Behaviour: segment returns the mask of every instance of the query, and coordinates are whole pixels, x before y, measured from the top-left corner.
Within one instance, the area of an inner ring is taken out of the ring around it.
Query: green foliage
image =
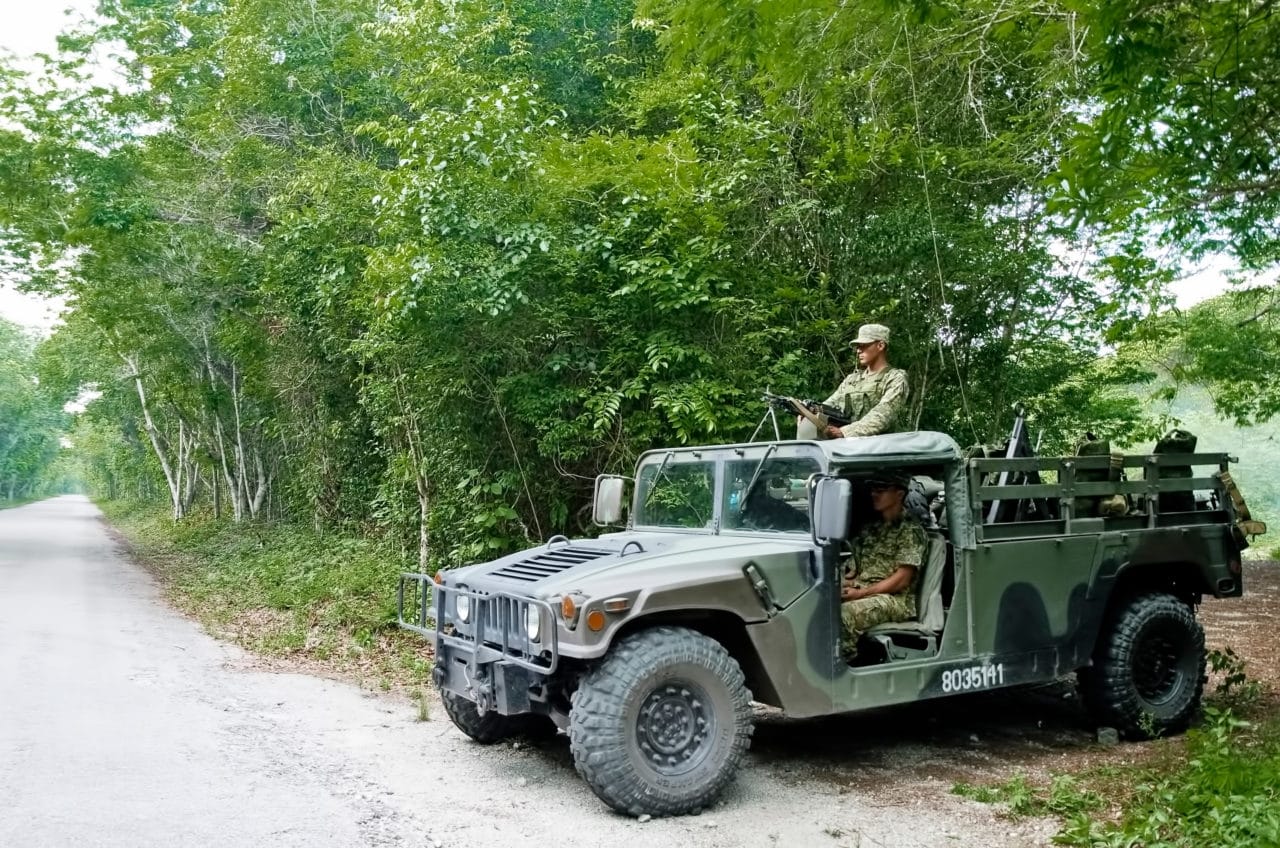
[[[1223,394],[1203,370],[1192,374],[1196,349],[1187,348],[1180,330],[1181,322],[1172,318],[1148,324],[1142,336],[1121,344],[1113,358],[1117,368],[1135,375],[1130,395],[1142,404],[1160,433],[1179,426],[1198,436],[1197,450],[1227,452],[1241,461],[1231,469],[1254,517],[1280,527],[1280,482],[1272,471],[1280,460],[1280,448],[1271,425],[1239,420],[1235,414],[1224,415]],[[1113,442],[1137,450],[1150,450],[1154,442],[1154,433],[1133,428],[1128,436]],[[1193,322],[1202,311],[1215,312],[1231,300],[1229,295],[1209,302],[1185,314],[1184,319]],[[1240,350],[1237,355],[1244,361],[1263,354]],[[1203,352],[1213,349],[1208,341],[1197,349]],[[1255,401],[1265,397],[1268,387],[1254,397]],[[1231,380],[1226,371],[1222,371],[1223,380]],[[1252,364],[1242,363],[1241,368],[1252,368]],[[1270,537],[1260,538],[1265,547]],[[1275,381],[1266,377],[1267,386]]]
[[[1207,657],[1209,669],[1217,679],[1214,688],[1208,699],[1215,709],[1221,712],[1231,711],[1237,714],[1245,714],[1259,703],[1265,692],[1262,682],[1247,675],[1244,661],[1229,646],[1224,649],[1214,649],[1209,651]]]
[[[1275,262],[1276,173],[1277,153],[1273,139],[1280,116],[1280,95],[1271,84],[1269,68],[1280,25],[1265,4],[1233,3],[1195,4],[1168,0],[1145,2],[1108,0],[1085,5],[1081,10],[1090,25],[1080,30],[1082,54],[1094,63],[1088,92],[1095,98],[1090,119],[1080,123],[1073,148],[1059,168],[1065,184],[1064,199],[1080,214],[1119,227],[1150,223],[1165,241],[1198,252],[1227,248],[1235,252],[1248,266],[1264,267]]]
[[[1173,329],[1176,334],[1168,345],[1174,379],[1205,385],[1212,397],[1215,410],[1242,426],[1254,422],[1267,422],[1280,412],[1280,390],[1275,379],[1276,369],[1280,364],[1280,287],[1246,289],[1205,302],[1182,316]]]
[[[1022,775],[1017,775],[1000,785],[985,787],[961,782],[952,787],[953,793],[979,802],[1003,804],[1009,817],[1015,818],[1050,816],[1088,818],[1090,814],[1102,809],[1106,803],[1101,795],[1084,787],[1077,778],[1067,775],[1054,776],[1047,788],[1035,787]]]
[[[760,417],[760,389],[822,397],[854,363],[847,343],[858,324],[877,319],[894,327],[893,360],[911,373],[910,422],[980,443],[1007,433],[1015,402],[1025,402],[1048,451],[1072,445],[1085,428],[1116,439],[1155,432],[1128,387],[1140,370],[1097,360],[1098,345],[1132,336],[1139,317],[1160,304],[1165,272],[1132,237],[1104,255],[1102,288],[1060,258],[1087,239],[1051,208],[1068,155],[1080,154],[1077,104],[1101,77],[1080,72],[1080,50],[1110,50],[1081,14],[1111,25],[1111,10],[980,3],[902,6],[867,0],[767,6],[738,0],[611,0],[451,4],[333,0],[234,0],[205,4],[107,0],[100,25],[72,35],[40,79],[0,73],[0,99],[14,122],[0,134],[0,234],[35,288],[70,295],[75,309],[51,342],[46,384],[66,401],[88,386],[100,390],[76,442],[90,486],[108,497],[169,498],[175,520],[212,502],[235,521],[282,519],[374,538],[428,566],[488,557],[555,532],[588,533],[590,482],[601,471],[628,471],[638,454],[657,445],[746,439]],[[86,82],[83,63],[116,40],[128,47],[128,87],[106,92]]]
[[[167,554],[200,556],[202,567],[174,575],[178,585],[194,602],[215,608],[246,609],[261,608],[298,613],[300,623],[341,625],[368,634],[395,625],[395,582],[405,562],[375,542],[348,537],[326,537],[295,527],[265,527],[246,533],[199,513],[178,525],[168,525],[124,502],[109,506],[110,517],[127,521],[135,517],[141,539],[148,544],[163,545]]]
[[[15,324],[0,318],[0,503],[28,500],[41,495],[69,490],[74,485],[56,465],[61,453],[60,441],[66,418],[56,398],[38,379],[38,358],[33,341]]]
[[[1210,668],[1220,679],[1205,711],[1204,724],[1187,733],[1185,751],[1160,765],[1101,769],[1079,776],[1057,775],[1047,787],[1035,786],[1021,774],[995,787],[958,783],[952,792],[979,802],[1003,804],[1010,817],[1054,816],[1063,822],[1054,840],[1057,844],[1087,848],[1131,848],[1136,845],[1188,848],[1207,845],[1239,847],[1276,844],[1280,837],[1280,723],[1273,717],[1257,724],[1239,719],[1233,709],[1255,706],[1261,693],[1259,681],[1249,680],[1238,657],[1229,649],[1210,653]],[[1119,806],[1118,815],[1099,815],[1110,805]]]
[[[1280,726],[1273,722],[1256,725],[1240,720],[1230,712],[1208,708],[1205,725],[1188,733],[1185,764],[1169,773],[1140,774],[1120,820],[1112,822],[1098,822],[1085,815],[1072,815],[1055,839],[1059,844],[1095,848],[1124,848],[1141,845],[1187,848],[1209,845],[1239,848],[1280,843]]]
[[[1274,138],[1280,129],[1280,95],[1269,71],[1280,35],[1280,22],[1266,3],[1189,3],[1178,0],[1107,0],[1078,6],[1082,19],[1075,51],[1087,68],[1077,133],[1056,168],[1061,187],[1053,208],[1098,228],[1107,268],[1130,295],[1116,299],[1113,341],[1137,333],[1175,342],[1177,379],[1206,384],[1219,412],[1241,423],[1270,421],[1280,410],[1280,396],[1274,376],[1280,360],[1280,290],[1273,273],[1280,255],[1276,224],[1280,211],[1275,174],[1280,161]],[[1168,309],[1164,289],[1184,261],[1219,254],[1231,255],[1245,271],[1268,271],[1234,293],[1183,314]],[[1161,313],[1148,326],[1138,319],[1147,311]]]

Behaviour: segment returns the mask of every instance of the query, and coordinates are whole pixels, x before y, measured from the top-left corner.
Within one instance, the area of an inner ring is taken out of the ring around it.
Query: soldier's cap
[[[902,471],[891,469],[883,469],[873,473],[868,479],[868,485],[872,488],[896,488],[904,490],[908,490],[910,483],[910,475]]]
[[[857,336],[850,344],[854,346],[873,343],[878,341],[884,342],[887,346],[890,336],[890,331],[887,326],[880,324],[865,324],[860,327]]]

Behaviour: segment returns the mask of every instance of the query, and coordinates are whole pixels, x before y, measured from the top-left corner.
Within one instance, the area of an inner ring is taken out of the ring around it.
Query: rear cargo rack
[[[1088,481],[1078,479],[1077,472],[1109,469],[1112,461],[1109,455],[1053,457],[1003,458],[971,458],[967,463],[970,480],[971,511],[979,541],[1098,532],[1103,528],[1121,530],[1224,523],[1231,505],[1227,503],[1227,489],[1220,475],[1228,469],[1230,457],[1222,453],[1126,455],[1118,462],[1138,479],[1114,481]],[[1116,518],[1079,517],[1077,500],[1116,494],[1138,499],[1140,511]],[[1161,495],[1185,492],[1189,498],[1194,491],[1209,491],[1219,498],[1214,508],[1188,511],[1160,510]],[[1056,475],[1057,481],[992,485],[989,477],[999,474],[1025,477],[1047,473]],[[1040,506],[1041,520],[1025,520],[1023,506],[1037,501]],[[1193,467],[1215,467],[1215,473],[1193,477]],[[1009,516],[992,521],[989,515],[998,513],[1002,502],[1008,509]],[[1163,471],[1176,468],[1185,469],[1184,476],[1165,476]]]

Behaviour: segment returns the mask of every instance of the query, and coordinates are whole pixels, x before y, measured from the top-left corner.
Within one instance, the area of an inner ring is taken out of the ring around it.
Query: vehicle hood
[[[594,539],[560,540],[489,562],[451,571],[446,578],[450,585],[464,584],[470,588],[483,591],[498,591],[544,598],[602,584],[640,588],[646,586],[646,576],[660,569],[665,575],[680,570],[681,565],[703,565],[715,560],[757,559],[779,554],[807,552],[812,548],[807,538],[628,532],[609,534]]]

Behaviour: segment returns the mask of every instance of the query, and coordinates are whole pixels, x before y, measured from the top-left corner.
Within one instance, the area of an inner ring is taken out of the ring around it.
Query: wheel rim
[[[716,718],[705,692],[695,684],[679,681],[661,685],[648,694],[642,703],[636,721],[636,737],[641,752],[648,765],[661,775],[672,776],[684,773],[694,768],[705,759],[711,749],[716,727]]]
[[[1135,687],[1140,697],[1149,704],[1156,706],[1164,705],[1174,699],[1181,687],[1184,675],[1184,662],[1186,655],[1185,639],[1177,626],[1169,622],[1156,622],[1139,635],[1134,651],[1133,677]]]

